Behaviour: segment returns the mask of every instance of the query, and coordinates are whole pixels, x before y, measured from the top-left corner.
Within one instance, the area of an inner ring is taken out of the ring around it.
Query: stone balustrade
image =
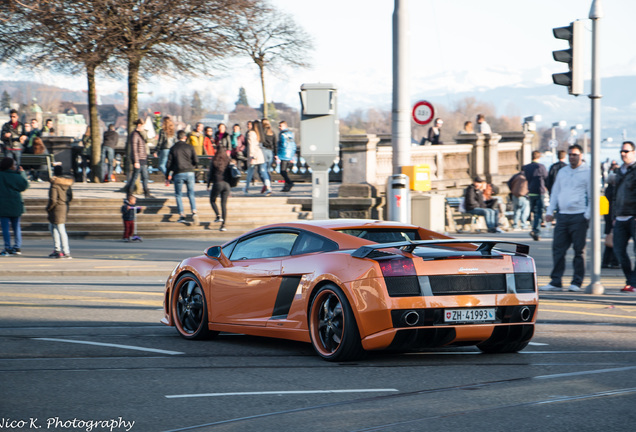
[[[476,175],[482,176],[489,182],[501,186],[524,165],[531,162],[532,142],[533,134],[521,132],[504,132],[499,134],[495,133],[489,135],[477,134],[468,134],[458,135],[453,142],[448,142],[441,145],[428,145],[424,146],[414,145],[410,147],[410,160],[412,165],[428,164],[430,168],[433,191],[443,192],[449,196],[459,196]],[[340,140],[342,155],[342,184],[367,184],[379,191],[383,191],[387,179],[392,173],[392,148],[390,135],[343,135]]]

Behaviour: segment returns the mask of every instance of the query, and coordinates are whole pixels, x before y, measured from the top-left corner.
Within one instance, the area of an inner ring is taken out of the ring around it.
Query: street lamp
[[[576,144],[577,142],[578,130],[582,129],[583,126],[581,124],[577,124],[577,125],[571,127],[570,130],[570,135],[568,138],[568,144],[571,145]]]
[[[561,128],[566,126],[567,124],[566,120],[561,120],[561,121],[553,123],[552,122],[551,133],[551,139],[549,142],[549,146],[552,150],[552,163],[556,163],[556,150],[559,144],[557,140],[556,139],[556,128],[559,127]]]
[[[523,127],[523,131],[526,132],[532,132],[536,131],[536,123],[541,121],[543,116],[539,115],[532,115],[534,116],[530,116],[524,117],[524,121],[522,125]]]

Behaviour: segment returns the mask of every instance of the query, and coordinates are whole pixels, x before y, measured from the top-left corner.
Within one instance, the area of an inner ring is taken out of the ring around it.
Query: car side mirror
[[[209,258],[219,261],[223,267],[228,267],[232,266],[231,261],[224,255],[221,246],[212,246],[205,251],[205,255]]]

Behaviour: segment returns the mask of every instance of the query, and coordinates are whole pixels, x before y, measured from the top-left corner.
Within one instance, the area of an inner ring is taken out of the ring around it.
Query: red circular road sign
[[[417,124],[421,125],[425,125],[429,123],[433,120],[435,113],[434,109],[431,103],[424,101],[419,101],[414,105],[412,113],[413,119]]]

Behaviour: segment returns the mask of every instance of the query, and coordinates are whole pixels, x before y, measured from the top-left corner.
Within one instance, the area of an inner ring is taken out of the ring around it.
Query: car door
[[[220,267],[213,272],[211,283],[212,288],[211,301],[211,321],[221,323],[256,326],[265,326],[267,322],[274,314],[277,298],[283,279],[281,273],[281,261],[290,254],[299,233],[286,231],[276,231],[250,236],[238,241],[229,256],[232,265],[228,267]]]

